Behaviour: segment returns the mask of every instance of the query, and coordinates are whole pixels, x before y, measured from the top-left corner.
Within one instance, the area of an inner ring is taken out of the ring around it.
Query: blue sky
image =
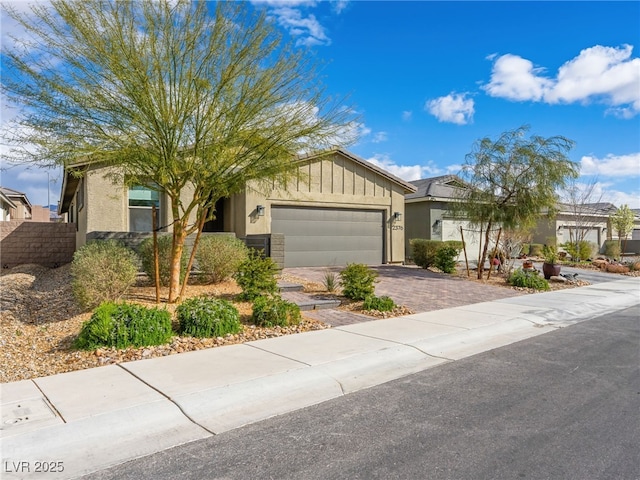
[[[265,8],[276,23],[326,65],[320,70],[328,94],[346,97],[359,116],[359,141],[347,149],[407,180],[457,172],[477,138],[491,137],[526,124],[531,126],[530,132],[544,136],[563,135],[577,142],[569,157],[581,165],[581,183],[597,182],[590,201],[607,201],[640,209],[640,2],[473,2],[255,1],[252,8]],[[26,192],[34,205],[47,202],[47,172],[17,167],[2,171],[2,185]],[[61,181],[51,184],[51,199],[58,198]],[[49,178],[59,178],[61,173],[52,171]]]

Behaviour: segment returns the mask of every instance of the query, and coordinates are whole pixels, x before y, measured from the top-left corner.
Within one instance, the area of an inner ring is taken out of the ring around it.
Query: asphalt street
[[[634,307],[450,363],[310,407],[187,444],[83,477],[89,479],[389,479],[576,479],[640,479],[640,305]]]

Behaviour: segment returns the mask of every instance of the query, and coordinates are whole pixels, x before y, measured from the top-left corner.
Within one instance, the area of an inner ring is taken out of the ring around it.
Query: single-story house
[[[6,187],[0,187],[0,192],[14,205],[9,207],[10,217],[11,220],[28,220],[32,218],[32,206],[26,194]]]
[[[343,149],[338,148],[318,154],[296,157],[300,180],[289,184],[286,189],[275,185],[267,192],[249,183],[243,192],[220,200],[216,205],[216,218],[205,225],[204,232],[233,232],[239,238],[263,237],[284,238],[284,258],[280,263],[287,267],[345,265],[349,263],[379,264],[405,262],[405,233],[404,229],[405,195],[416,191],[414,186]],[[66,171],[62,187],[59,213],[67,215],[68,221],[77,224],[77,247],[83,245],[88,239],[109,237],[118,232],[151,232],[151,205],[158,206],[158,225],[171,225],[167,196],[143,186],[127,187],[123,184],[113,184],[108,167],[87,164],[81,177]]]
[[[466,246],[467,259],[474,262],[479,258],[480,234],[479,229],[471,226],[467,221],[454,218],[449,211],[451,203],[459,196],[459,190],[466,188],[464,183],[457,175],[445,175],[413,181],[409,182],[416,187],[416,191],[405,194],[405,246],[408,257],[410,253],[410,240],[416,238],[444,241],[449,240],[464,241]],[[464,260],[464,251],[459,255],[459,260]]]
[[[610,203],[590,203],[579,205],[560,203],[555,218],[551,220],[541,219],[535,228],[532,243],[547,244],[550,239],[554,239],[558,245],[577,240],[585,240],[594,244],[600,252],[606,240],[618,240],[617,233],[612,227],[609,218],[617,211],[617,207]],[[627,244],[629,252],[638,253],[635,241],[640,240],[640,217],[635,213],[634,229],[627,239],[635,242]]]
[[[0,204],[1,214],[0,221],[7,221],[11,220],[11,211],[17,209],[17,205],[4,193],[2,188],[0,188]]]

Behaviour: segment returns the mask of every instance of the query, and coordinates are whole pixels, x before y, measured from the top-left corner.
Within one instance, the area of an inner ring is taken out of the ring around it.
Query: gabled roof
[[[26,206],[31,210],[31,204],[26,194],[22,192],[12,189],[5,187],[0,187],[0,191],[7,197],[13,201],[18,201]]]
[[[402,187],[407,193],[416,192],[416,187],[411,182],[407,182],[385,170],[376,166],[371,163],[344,149],[340,148],[336,148],[312,154],[304,155],[299,155],[297,158],[298,161],[302,161],[311,160],[337,153],[370,170],[388,179]]]
[[[417,200],[421,199],[430,200],[441,200],[446,201],[459,198],[461,190],[467,188],[465,183],[458,175],[445,175],[417,180],[409,182],[416,188],[416,192],[405,195],[405,200]]]
[[[614,204],[606,202],[601,202],[597,203],[587,203],[575,205],[566,203],[558,203],[558,212],[571,214],[578,213],[579,215],[608,216],[616,212],[617,208]]]
[[[0,187],[0,200],[8,205],[12,208],[17,208],[17,207],[13,201],[7,196],[5,194],[3,190],[5,190],[4,189]]]

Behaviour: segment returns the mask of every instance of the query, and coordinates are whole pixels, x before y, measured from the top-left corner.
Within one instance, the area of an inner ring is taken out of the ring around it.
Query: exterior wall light
[[[265,207],[262,205],[257,205],[256,210],[258,216],[264,216],[265,214]]]
[[[400,221],[401,219],[402,214],[399,212],[397,211],[393,213],[393,217],[394,221]]]

